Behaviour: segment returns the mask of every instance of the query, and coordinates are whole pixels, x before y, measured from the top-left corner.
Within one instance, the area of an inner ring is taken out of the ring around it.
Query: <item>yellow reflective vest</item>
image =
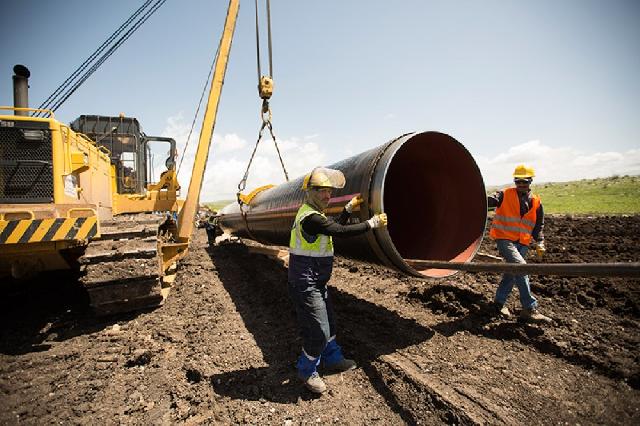
[[[327,235],[320,234],[313,236],[304,232],[301,223],[307,217],[312,214],[318,214],[326,219],[326,216],[309,205],[305,203],[300,208],[297,213],[294,223],[291,230],[290,238],[289,251],[292,254],[313,257],[332,257],[334,253],[332,237]]]

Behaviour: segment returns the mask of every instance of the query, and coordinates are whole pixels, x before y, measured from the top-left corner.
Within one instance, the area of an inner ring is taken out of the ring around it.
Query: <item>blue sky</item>
[[[640,173],[640,2],[634,0],[496,1],[328,1],[316,2],[275,0],[271,1],[275,92],[272,102],[273,122],[290,175],[297,177],[316,165],[327,165],[379,145],[405,132],[435,130],[448,133],[464,144],[478,162],[487,185],[508,183],[515,163],[528,162],[537,168],[538,182],[557,181]],[[220,36],[226,12],[227,0],[168,0],[55,114],[64,123],[82,114],[128,115],[138,117],[146,133],[174,137],[182,149]],[[46,1],[24,0],[3,3],[0,28],[0,105],[12,104],[11,76],[13,64],[24,64],[31,69],[30,102],[35,108],[140,5],[142,1]],[[241,7],[203,188],[202,200],[231,198],[243,173],[259,130],[254,18],[254,2],[244,0]],[[260,147],[246,188],[284,181],[273,146],[269,141]],[[185,189],[198,133],[193,134],[180,175]]]

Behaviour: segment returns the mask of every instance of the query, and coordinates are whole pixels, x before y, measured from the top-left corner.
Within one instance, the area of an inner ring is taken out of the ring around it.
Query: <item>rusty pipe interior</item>
[[[361,236],[349,238],[334,238],[336,253],[380,263],[416,276],[439,277],[450,275],[457,271],[437,269],[420,269],[414,260],[431,260],[465,262],[470,261],[480,246],[486,224],[487,210],[485,186],[479,169],[473,158],[463,145],[449,135],[437,132],[425,132],[404,135],[381,146],[339,162],[328,167],[341,170],[345,175],[347,183],[344,189],[335,190],[326,213],[336,217],[351,197],[360,193],[365,200],[360,209],[352,215],[352,221],[363,221],[377,213],[388,213],[389,227],[370,231]],[[237,203],[230,204],[220,212],[217,221],[225,232],[251,238],[266,244],[288,245],[290,229],[298,209],[304,200],[300,178],[258,193],[244,209],[244,216]]]

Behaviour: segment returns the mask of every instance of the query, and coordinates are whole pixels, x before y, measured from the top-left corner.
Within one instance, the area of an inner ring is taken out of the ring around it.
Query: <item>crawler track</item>
[[[91,307],[97,315],[105,315],[158,306],[162,304],[164,299],[161,290],[162,265],[160,252],[159,228],[163,217],[149,214],[121,215],[110,221],[101,223],[101,237],[91,242],[79,260],[82,274],[80,281],[88,291]]]

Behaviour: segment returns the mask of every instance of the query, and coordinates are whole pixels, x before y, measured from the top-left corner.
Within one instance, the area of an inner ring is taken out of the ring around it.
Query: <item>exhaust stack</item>
[[[24,66],[19,64],[14,66],[13,70],[15,74],[13,78],[14,107],[19,108],[29,108],[28,95],[28,80],[30,76],[30,71]],[[23,116],[27,116],[29,115],[28,111],[16,111],[14,115]]]
[[[388,214],[389,225],[352,238],[333,238],[337,253],[386,265],[412,275],[431,277],[451,276],[455,271],[420,267],[419,260],[467,262],[473,258],[481,244],[487,219],[487,204],[484,182],[477,164],[463,145],[449,135],[437,132],[408,133],[379,147],[328,166],[342,171],[347,179],[345,188],[334,191],[326,213],[331,216],[339,215],[344,205],[355,195],[361,194],[365,200],[358,211],[354,211],[351,221],[364,221],[374,214],[383,212]],[[227,206],[219,213],[218,224],[225,232],[256,240],[265,244],[288,246],[291,227],[298,209],[304,200],[305,195],[301,188],[303,176],[287,183],[259,192],[241,212],[237,202]]]

